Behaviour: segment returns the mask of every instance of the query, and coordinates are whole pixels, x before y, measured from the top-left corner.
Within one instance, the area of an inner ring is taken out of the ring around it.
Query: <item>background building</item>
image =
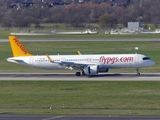
[[[141,28],[141,22],[128,22],[127,25],[128,25],[128,29],[137,29]]]

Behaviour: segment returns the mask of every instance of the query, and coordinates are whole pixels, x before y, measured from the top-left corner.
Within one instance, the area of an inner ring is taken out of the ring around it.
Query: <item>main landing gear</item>
[[[76,72],[76,76],[80,76],[82,74],[80,72]]]
[[[139,76],[140,75],[139,68],[135,69],[137,70],[137,75]]]
[[[86,75],[83,69],[82,71],[82,75]]]
[[[84,71],[85,70],[82,70],[82,74],[80,71],[76,72],[76,76],[85,75],[86,75]]]

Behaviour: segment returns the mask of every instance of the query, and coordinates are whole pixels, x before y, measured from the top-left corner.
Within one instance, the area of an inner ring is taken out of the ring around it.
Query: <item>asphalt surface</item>
[[[158,38],[75,38],[77,39],[73,38],[64,38],[66,39],[60,38],[56,38],[58,39],[54,38],[53,39],[51,38],[34,38],[36,39],[32,38],[18,38],[18,35],[17,37],[20,41],[21,42],[60,42],[67,41],[71,41],[84,42],[82,41],[87,42],[85,41],[89,42],[89,41],[91,42],[96,41],[94,42],[103,41],[151,41],[156,42],[160,41],[160,39]],[[9,42],[9,39],[0,39],[0,42]]]
[[[77,76],[73,73],[0,73],[0,80],[11,80],[26,81],[24,80],[31,81],[42,81],[46,80],[51,81],[160,81],[160,73],[141,73],[141,75],[139,76],[136,75],[136,73],[111,73],[101,74],[90,76],[87,75],[83,76]]]
[[[110,115],[104,116],[86,115],[22,115],[6,114],[1,114],[0,117],[1,120],[160,120],[160,116],[129,116],[131,115],[125,116],[114,116]]]

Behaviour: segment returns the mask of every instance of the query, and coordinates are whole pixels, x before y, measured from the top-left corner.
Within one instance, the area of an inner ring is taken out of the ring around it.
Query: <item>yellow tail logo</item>
[[[12,50],[13,54],[14,57],[23,56],[32,56],[26,49],[19,41],[15,36],[9,36],[9,38]]]

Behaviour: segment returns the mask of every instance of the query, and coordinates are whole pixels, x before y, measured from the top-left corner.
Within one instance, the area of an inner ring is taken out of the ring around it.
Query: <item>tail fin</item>
[[[26,49],[19,41],[15,36],[9,36],[10,44],[12,49],[13,55],[14,57],[23,56],[32,56]]]

